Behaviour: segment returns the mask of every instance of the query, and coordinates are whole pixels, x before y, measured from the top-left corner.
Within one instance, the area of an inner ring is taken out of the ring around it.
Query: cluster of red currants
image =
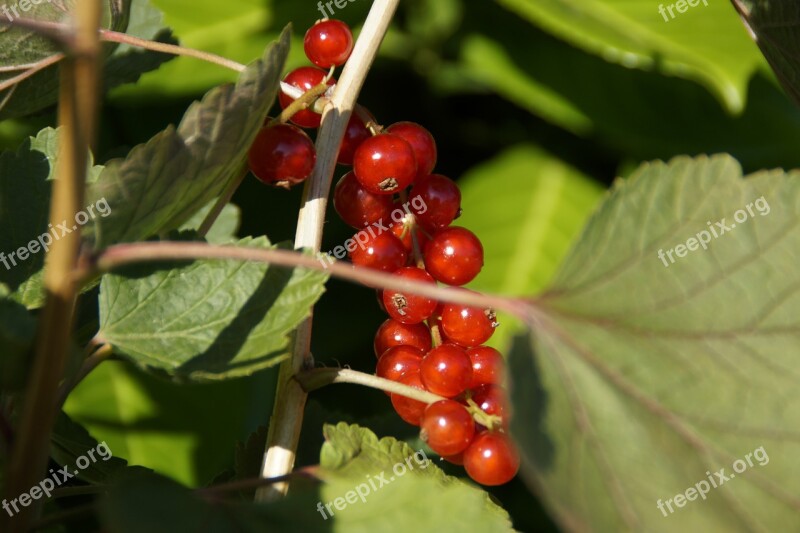
[[[374,342],[378,376],[447,398],[429,405],[398,394],[391,394],[392,405],[404,421],[421,427],[421,436],[434,451],[452,463],[463,465],[471,478],[484,485],[501,485],[515,477],[520,459],[508,434],[509,407],[504,388],[504,359],[498,351],[485,345],[497,326],[494,311],[455,304],[443,304],[426,297],[389,289],[379,292],[379,302],[390,317],[379,329]],[[451,225],[461,212],[461,195],[458,186],[446,176],[433,173],[438,157],[435,139],[422,125],[404,121],[383,129],[366,109],[359,105],[346,128],[337,163],[354,167],[337,182],[333,197],[334,208],[346,224],[360,230],[345,246],[353,264],[382,271],[415,281],[459,287],[473,280],[483,267],[484,255],[481,241],[469,230]],[[250,152],[250,168],[265,183],[288,185],[305,180],[314,168],[314,145],[302,130],[288,123],[264,127]],[[352,32],[342,21],[323,20],[309,30],[305,38],[306,56],[319,67],[330,68],[344,64],[353,48]],[[324,70],[304,66],[289,73],[283,81],[305,92],[333,80]],[[289,120],[302,127],[317,128],[321,117],[310,107],[295,112]],[[294,100],[282,93],[280,101],[284,110]]]

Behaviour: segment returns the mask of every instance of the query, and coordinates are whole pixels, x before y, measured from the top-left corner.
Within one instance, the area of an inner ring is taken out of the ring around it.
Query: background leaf
[[[797,213],[800,206],[800,173],[765,172],[742,179],[740,166],[728,155],[643,165],[627,182],[619,182],[606,202],[594,216],[548,290],[538,298],[533,343],[520,337],[512,349],[510,373],[515,414],[512,429],[526,456],[525,476],[541,493],[565,528],[604,531],[615,529],[732,531],[792,529],[800,513],[796,434],[800,402],[796,364],[800,349],[798,260],[800,248]],[[757,463],[707,496],[665,517],[655,504],[659,499],[669,500],[725,466],[731,474],[733,462],[762,447],[768,455],[768,464]],[[664,264],[657,252],[671,250],[723,218],[733,234],[721,234],[707,245]]]
[[[259,263],[213,260],[194,262],[188,266],[148,273],[146,269],[131,270],[127,275],[106,275],[101,285],[99,338],[113,346],[115,352],[125,356],[143,368],[160,371],[177,380],[222,379],[246,375],[277,364],[289,356],[289,334],[309,313],[311,306],[322,294],[326,273],[275,268]],[[238,241],[239,246],[268,247],[266,238]]]

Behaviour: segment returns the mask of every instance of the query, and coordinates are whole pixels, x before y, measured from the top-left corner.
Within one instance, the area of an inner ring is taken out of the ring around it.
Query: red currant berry
[[[391,401],[395,410],[404,421],[415,426],[419,426],[421,418],[427,405],[419,401],[410,399],[399,394],[391,393]],[[419,372],[408,371],[399,380],[400,383],[420,390],[425,390]]]
[[[455,465],[462,466],[463,464],[463,458],[464,452],[461,452],[461,453],[449,456],[444,456],[441,458]]]
[[[412,237],[411,225],[405,223],[395,224],[391,227],[391,231],[403,242],[404,246],[411,256],[413,257],[414,251]],[[423,231],[417,230],[416,233],[420,253],[423,253],[430,239]]]
[[[424,352],[412,346],[394,346],[385,351],[379,359],[376,370],[376,375],[380,377],[394,381],[399,381],[406,373],[418,373]]]
[[[424,260],[427,271],[437,280],[446,284],[460,286],[472,281],[481,270],[484,262],[484,253],[480,240],[469,230],[459,227],[449,227],[435,234],[426,248],[424,254]]]
[[[472,379],[472,364],[464,349],[453,344],[444,344],[433,349],[423,358],[420,371],[425,387],[432,393],[449,398],[455,397],[467,389]]]
[[[359,181],[366,189],[375,194],[391,194],[401,191],[410,185],[416,177],[417,167],[413,150],[410,144],[398,136],[385,133],[370,138],[361,143],[354,155],[354,171]]]
[[[401,137],[411,145],[414,151],[418,168],[417,177],[424,177],[430,174],[435,167],[437,160],[437,149],[435,140],[429,131],[417,123],[409,122],[400,122],[387,127],[387,132]]]
[[[309,177],[313,170],[316,159],[316,151],[313,143],[306,133],[294,126],[287,124],[281,124],[273,126],[262,128],[257,135],[248,155],[249,169],[261,181],[265,183],[286,186],[302,182]]]
[[[503,425],[507,425],[511,412],[505,389],[496,385],[488,384],[484,384],[475,388],[472,392],[472,400],[485,412],[490,415],[500,416]]]
[[[419,179],[411,190],[409,198],[416,202],[411,205],[414,214],[419,224],[432,231],[440,230],[450,225],[460,213],[461,195],[459,188],[453,181],[443,175],[433,174]],[[421,208],[416,208],[416,204],[421,204]]]
[[[437,305],[437,301],[424,297],[385,288],[383,296],[383,303],[390,317],[404,324],[412,324],[419,323],[427,319],[434,311]],[[394,273],[404,279],[434,284],[436,283],[429,274],[420,268],[412,267],[404,267]]]
[[[490,338],[498,325],[494,311],[490,309],[484,309],[449,303],[443,306],[441,317],[442,330],[449,340],[464,347],[474,347],[482,344]]]
[[[360,266],[391,273],[406,265],[408,256],[402,242],[393,234],[389,232],[379,233],[373,237],[368,231],[362,230],[351,239],[353,246],[347,246],[348,250],[352,247],[353,249],[349,254],[354,265]]]
[[[517,474],[520,464],[519,456],[514,445],[506,434],[493,432],[483,432],[476,437],[464,453],[464,466],[467,473],[474,481],[486,486],[495,486],[507,483]]]
[[[283,81],[306,92],[323,82],[327,74],[326,72],[314,67],[301,67],[287,74]],[[318,128],[321,122],[321,115],[309,109],[305,109],[295,114],[291,119],[292,122],[303,128]],[[279,96],[280,105],[284,109],[292,103],[294,99],[280,91]],[[327,85],[333,85],[336,81],[332,78],[327,81]]]
[[[304,48],[306,55],[310,61],[321,68],[328,69],[334,66],[341,66],[347,61],[354,47],[354,42],[352,32],[347,24],[339,20],[328,19],[318,22],[307,31],[304,41]]]
[[[393,208],[393,203],[390,196],[373,194],[362,187],[356,178],[353,172],[348,172],[338,182],[335,188],[333,198],[334,207],[342,220],[349,225],[357,229],[361,229],[383,219],[388,220]]]
[[[505,378],[505,362],[500,352],[493,348],[486,346],[479,346],[467,350],[467,354],[471,359],[473,371],[473,378],[470,387],[472,389],[484,384],[497,385],[502,385]]]
[[[475,424],[470,414],[464,406],[452,400],[444,400],[428,405],[424,412],[420,423],[422,440],[426,442],[434,452],[442,456],[450,456],[458,454],[466,450],[473,438],[475,431]]]
[[[366,140],[372,137],[372,133],[358,114],[353,113],[348,123],[340,148],[337,162],[342,165],[352,165],[355,152],[360,145]],[[365,110],[370,117],[372,122],[376,122],[375,118],[369,112]]]
[[[431,348],[432,340],[431,335],[427,327],[423,324],[404,324],[392,319],[387,319],[378,329],[374,341],[374,348],[376,356],[379,357],[388,349],[395,346],[412,346],[422,350],[426,354]]]

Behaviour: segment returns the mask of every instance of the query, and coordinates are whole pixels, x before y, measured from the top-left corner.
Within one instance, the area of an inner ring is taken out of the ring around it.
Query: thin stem
[[[321,96],[326,92],[329,87],[325,81],[319,84],[303,94],[301,97],[296,99],[279,114],[279,116],[270,121],[269,126],[286,123],[297,113],[310,107]]]
[[[276,483],[283,482],[295,477],[303,477],[311,479],[316,479],[316,474],[319,467],[315,465],[298,469],[286,475],[275,478],[254,478],[234,481],[209,487],[199,488],[195,492],[201,495],[213,495],[228,492],[254,489]]]
[[[303,202],[299,215],[294,248],[306,248],[318,253],[320,249],[328,197],[342,139],[362,87],[400,0],[375,0],[368,15],[350,58],[344,68],[334,93],[323,112],[317,143],[317,159],[314,171],[305,186]],[[276,395],[262,468],[261,477],[270,478],[287,474],[293,469],[307,395],[292,377],[301,369],[313,366],[310,348],[313,314],[295,330],[291,359],[281,364]],[[256,494],[256,501],[266,501],[278,498],[288,491],[288,483],[277,483],[261,489]]]
[[[8,498],[15,498],[35,485],[44,475],[49,452],[50,433],[58,411],[58,385],[64,375],[70,342],[77,291],[74,274],[81,244],[81,233],[79,229],[53,243],[47,255],[44,279],[46,302],[40,315],[32,369],[25,392],[16,442],[12,452],[6,487]],[[99,88],[101,47],[98,30],[101,20],[102,0],[77,2],[74,23],[65,34],[68,43],[67,58],[62,66],[59,93],[59,124],[63,127],[51,202],[50,219],[54,225],[63,220],[72,218],[83,208],[88,156],[95,134]],[[3,530],[14,532],[26,531],[32,517],[39,505],[23,508]]]
[[[31,526],[31,530],[43,529],[58,524],[62,524],[67,521],[74,518],[90,514],[95,510],[95,503],[92,503],[72,508],[45,516],[37,521]]]
[[[103,41],[122,43],[153,51],[174,55],[191,57],[202,60],[239,72],[245,71],[246,66],[234,61],[214,54],[193,49],[139,38],[126,34],[104,29],[100,29],[100,34]]]
[[[530,315],[531,304],[523,300],[493,295],[489,295],[410,280],[364,267],[357,267],[345,262],[336,261],[322,254],[317,258],[294,251],[277,249],[261,249],[228,245],[221,246],[198,242],[183,242],[161,241],[157,242],[144,242],[114,245],[101,252],[92,260],[87,268],[79,273],[81,282],[85,283],[99,274],[112,271],[123,266],[138,263],[200,259],[224,259],[260,262],[288,268],[297,267],[329,272],[336,277],[373,288],[396,290],[427,297],[438,301],[449,302],[480,308],[491,308],[506,311],[524,319]]]
[[[16,85],[40,72],[45,69],[61,61],[65,56],[61,53],[56,53],[33,64],[30,68],[18,75],[8,79],[0,83],[0,92]]]
[[[63,406],[70,392],[86,377],[103,362],[109,360],[113,354],[113,349],[111,345],[105,344],[95,351],[85,359],[76,375],[73,379],[64,381],[59,389],[59,405]]]
[[[225,207],[231,200],[233,196],[247,175],[249,171],[247,164],[244,164],[237,177],[228,187],[219,198],[211,210],[206,217],[198,230],[199,237],[205,237]]]
[[[427,391],[414,388],[401,383],[386,379],[377,376],[348,369],[317,368],[299,373],[295,378],[307,393],[331,384],[342,383],[356,384],[383,391],[401,395],[410,399],[428,404],[444,400],[445,398]]]
[[[81,496],[102,494],[110,490],[112,487],[108,485],[86,485],[84,486],[75,486],[58,488],[52,491],[52,498],[55,499]]]

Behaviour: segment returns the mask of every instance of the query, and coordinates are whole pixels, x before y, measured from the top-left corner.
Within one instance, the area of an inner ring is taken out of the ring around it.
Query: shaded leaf
[[[93,484],[100,484],[108,482],[126,468],[127,462],[123,459],[115,455],[114,451],[105,442],[101,443],[91,436],[85,428],[71,419],[63,410],[59,415],[54,426],[51,438],[51,453],[53,458],[59,465],[68,466],[70,471],[77,471],[76,477]],[[88,461],[89,466],[85,468],[78,468]],[[81,465],[77,465],[78,458],[82,458]]]
[[[113,345],[115,353],[125,356],[142,368],[163,372],[177,380],[208,380],[243,376],[274,365],[289,357],[289,334],[309,313],[310,308],[322,294],[327,276],[322,272],[274,268],[260,263],[213,260],[202,260],[186,266],[153,272],[145,268],[131,270],[128,275],[106,275],[101,285],[100,306],[101,328],[97,336]],[[266,238],[240,240],[241,246],[268,247]]]
[[[116,159],[108,162],[96,183],[89,187],[88,197],[93,200],[106,198],[113,211],[109,217],[98,221],[87,233],[93,236],[98,247],[104,247],[114,243],[140,240],[179,228],[200,209],[219,195],[240,172],[246,160],[247,152],[275,97],[288,46],[288,29],[279,40],[265,51],[263,58],[254,62],[242,73],[236,85],[225,85],[211,90],[201,101],[190,106],[178,127],[170,127],[153,137],[148,143],[135,147],[125,159]]]
[[[15,392],[23,389],[27,378],[29,363],[31,359],[30,351],[33,345],[36,328],[36,320],[18,303],[8,299],[9,294],[8,289],[0,283],[0,388],[5,392]]]
[[[230,203],[225,206],[216,220],[206,235],[205,240],[210,243],[219,244],[228,242],[235,238],[241,221],[241,210],[235,205]],[[208,214],[216,203],[216,199],[212,201],[201,209],[179,228],[180,231],[198,230]]]
[[[515,417],[511,428],[526,458],[523,472],[565,528],[573,530],[714,531],[788,530],[800,521],[800,440],[795,430],[800,424],[800,373],[796,370],[800,349],[800,271],[796,268],[800,257],[800,173],[762,172],[742,180],[740,165],[728,156],[683,158],[643,165],[629,180],[617,183],[608,199],[593,217],[548,290],[535,301],[534,337],[517,339],[509,361]],[[702,499],[690,502],[665,518],[656,502],[673,498],[723,468],[732,474],[734,462],[763,449],[769,463],[756,462]],[[730,228],[714,238],[708,227],[723,232],[717,221]],[[709,240],[704,250],[698,240]]]

